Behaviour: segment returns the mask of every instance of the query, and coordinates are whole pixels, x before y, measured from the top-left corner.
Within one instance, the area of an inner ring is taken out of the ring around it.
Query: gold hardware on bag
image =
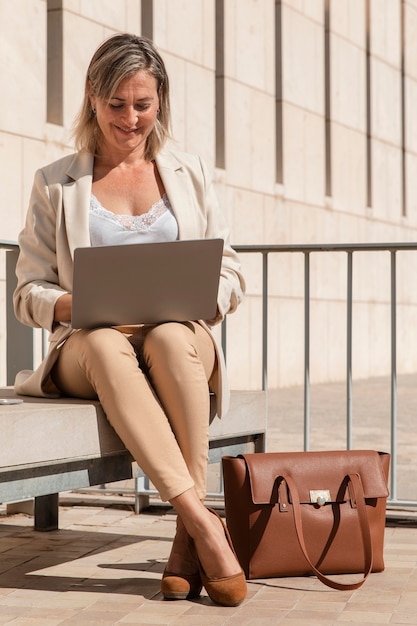
[[[331,502],[330,491],[328,490],[310,490],[310,502],[316,504],[320,507],[324,505],[327,502]]]

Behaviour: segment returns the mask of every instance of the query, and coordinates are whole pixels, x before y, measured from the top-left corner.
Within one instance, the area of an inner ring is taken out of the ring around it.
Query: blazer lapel
[[[172,208],[174,214],[177,220],[179,231],[179,239],[191,239],[195,238],[198,231],[198,226],[196,222],[197,211],[193,210],[194,199],[190,188],[189,175],[185,172],[181,163],[176,159],[175,154],[168,152],[162,151],[156,158],[157,167]]]
[[[63,207],[65,218],[66,230],[71,255],[73,259],[75,247],[90,246],[89,223],[89,209],[92,184],[93,162],[93,158],[92,154],[82,153],[77,154],[67,170],[67,174],[70,179],[69,182],[63,185]]]

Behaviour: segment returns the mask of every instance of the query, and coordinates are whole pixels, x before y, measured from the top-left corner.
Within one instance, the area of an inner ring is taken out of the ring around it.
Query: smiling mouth
[[[132,128],[125,128],[117,126],[118,129],[122,132],[126,134],[136,133],[138,129],[136,127]]]

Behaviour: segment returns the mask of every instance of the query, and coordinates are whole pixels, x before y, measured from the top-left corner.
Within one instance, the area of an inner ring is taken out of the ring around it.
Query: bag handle
[[[337,590],[354,590],[362,586],[372,570],[373,556],[371,536],[367,514],[364,494],[362,485],[359,474],[349,474],[347,477],[351,485],[358,515],[359,522],[364,553],[364,575],[362,579],[355,583],[339,583],[327,577],[315,567],[310,558],[308,552],[304,539],[300,501],[297,487],[293,479],[289,476],[283,476],[284,479],[288,486],[290,492],[293,505],[293,514],[297,536],[302,551],[304,556],[319,580],[326,585]]]

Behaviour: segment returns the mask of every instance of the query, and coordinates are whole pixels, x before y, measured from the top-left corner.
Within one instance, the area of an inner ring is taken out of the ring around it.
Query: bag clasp
[[[324,506],[327,502],[331,502],[330,491],[328,490],[310,490],[310,502],[319,506],[320,507]]]

